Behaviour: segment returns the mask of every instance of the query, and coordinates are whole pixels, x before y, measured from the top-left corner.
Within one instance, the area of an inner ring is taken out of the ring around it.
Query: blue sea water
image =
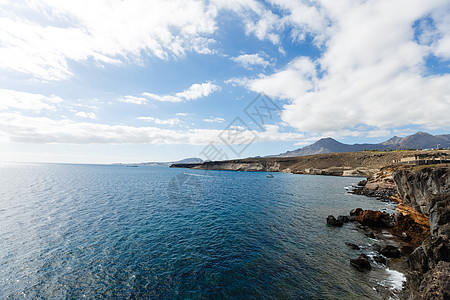
[[[265,172],[238,172],[193,170],[143,166],[135,168],[116,165],[0,164],[0,299],[105,299],[379,299],[385,297],[396,297],[392,293],[399,284],[399,274],[379,266],[369,272],[361,272],[349,266],[349,259],[357,257],[362,251],[351,250],[345,245],[346,241],[362,245],[374,243],[351,222],[342,228],[327,227],[325,219],[330,214],[347,214],[350,209],[360,207],[365,209],[378,208],[383,204],[372,198],[348,194],[345,187],[358,182],[358,178],[333,177],[274,173],[274,179],[267,178]]]

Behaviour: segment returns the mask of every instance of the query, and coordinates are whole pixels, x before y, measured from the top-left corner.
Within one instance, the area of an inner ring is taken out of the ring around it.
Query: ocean
[[[346,188],[362,179],[354,178],[273,173],[274,178],[267,178],[265,172],[208,171],[145,166],[45,164],[0,164],[0,299],[245,299],[366,299],[395,298],[404,278],[402,274],[380,265],[365,273],[350,267],[349,259],[368,252],[375,241],[367,237],[353,222],[336,229],[326,225],[326,216],[346,214],[353,208],[393,210],[393,205],[375,199],[347,193]],[[360,251],[349,249],[344,242],[349,242],[364,246]]]

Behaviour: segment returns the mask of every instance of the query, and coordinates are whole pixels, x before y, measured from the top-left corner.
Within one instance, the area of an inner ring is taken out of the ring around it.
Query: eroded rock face
[[[400,170],[394,173],[394,178],[400,195],[404,204],[409,205],[428,217],[431,235],[423,241],[422,245],[415,249],[412,254],[408,257],[408,264],[413,271],[407,278],[407,286],[409,287],[410,299],[450,299],[450,243],[449,239],[450,233],[450,168],[447,164],[446,166],[414,168]],[[405,230],[408,226],[409,220],[405,219],[403,221]],[[410,217],[414,217],[413,213]]]
[[[421,273],[425,273],[426,272],[434,267],[441,261],[450,262],[450,242],[447,236],[439,236],[437,237],[430,237],[425,240],[422,245],[415,249],[412,254],[408,258],[408,264],[410,268]]]
[[[419,299],[450,299],[450,263],[441,261],[437,264],[435,268],[425,274],[419,288]]]
[[[436,168],[426,167],[419,170],[407,169],[395,171],[393,177],[399,193],[405,204],[406,204],[414,208],[420,212],[428,216],[431,210],[437,201],[443,200],[442,197],[448,200],[450,193],[450,171],[448,165]]]

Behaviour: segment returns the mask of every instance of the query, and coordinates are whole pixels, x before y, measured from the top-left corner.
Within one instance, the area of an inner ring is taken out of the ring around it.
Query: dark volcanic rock
[[[356,216],[360,214],[362,211],[363,213],[363,209],[361,208],[355,208],[354,210],[353,208],[350,212],[350,216]]]
[[[443,198],[448,200],[450,196],[450,177],[449,166],[436,167],[438,168],[426,167],[419,170],[409,169],[400,170],[393,173],[393,177],[398,189],[399,194],[403,200],[404,203],[414,208],[420,212],[428,216],[435,203]]]
[[[377,255],[373,257],[374,261],[381,264],[387,265],[387,260],[384,256],[380,255]]]
[[[335,226],[339,227],[343,226],[343,222],[339,220],[338,220],[334,217],[335,216],[329,215],[326,220],[327,220],[327,224],[332,225],[330,226]]]
[[[360,254],[360,255],[358,258],[354,259],[350,259],[350,263],[352,266],[362,270],[371,270],[371,266],[369,260],[369,258],[364,254]]]
[[[346,242],[345,244],[350,248],[354,250],[360,250],[360,247],[357,245],[352,243]]]
[[[402,232],[402,238],[403,240],[408,242],[411,241],[412,238],[405,232]]]
[[[450,263],[441,261],[437,264],[435,268],[425,274],[419,288],[420,299],[450,299]]]
[[[449,262],[450,260],[450,244],[449,240],[447,236],[440,236],[438,237],[430,237],[425,240],[422,245],[415,249],[412,254],[408,258],[408,264],[410,268],[416,271],[423,273],[436,266],[438,262],[442,261]]]
[[[376,235],[372,232],[368,233],[365,234],[365,235],[370,238],[375,239],[377,239]]]
[[[383,247],[381,247],[380,253],[384,256],[388,258],[398,258],[402,255],[401,254],[400,250],[396,247],[392,245],[387,245]]]
[[[363,181],[359,181],[357,185],[358,186],[362,187],[366,185],[367,184],[367,180],[361,180]]]
[[[349,222],[349,218],[350,217],[341,215],[339,216],[338,216],[337,220],[343,222],[343,223],[347,223]]]
[[[441,195],[433,198],[433,202],[435,202],[434,206],[430,210],[429,216],[430,230],[433,235],[445,234],[449,235],[448,230],[444,230],[446,232],[440,232],[442,231],[441,227],[444,227],[445,225],[450,223],[450,193],[445,195]]]

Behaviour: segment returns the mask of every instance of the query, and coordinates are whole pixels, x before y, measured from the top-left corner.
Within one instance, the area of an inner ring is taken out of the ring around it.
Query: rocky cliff
[[[407,285],[409,292],[409,299],[450,299],[450,243],[449,239],[450,235],[450,165],[443,166],[402,168],[393,173],[393,178],[397,186],[398,191],[403,203],[412,207],[429,218],[431,236],[425,239],[423,243],[408,257],[408,264],[412,271],[408,276]]]

